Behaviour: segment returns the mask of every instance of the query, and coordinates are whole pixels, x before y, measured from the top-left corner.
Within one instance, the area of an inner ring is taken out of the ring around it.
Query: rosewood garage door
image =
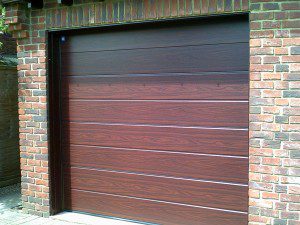
[[[93,32],[72,34],[66,37],[66,41],[61,47],[62,61],[62,81],[63,131],[64,189],[65,209],[159,224],[202,225],[236,225],[247,224],[248,186],[248,64],[249,58],[248,45],[249,33],[247,20],[243,18],[226,17],[217,19],[171,22],[159,24],[109,27]]]

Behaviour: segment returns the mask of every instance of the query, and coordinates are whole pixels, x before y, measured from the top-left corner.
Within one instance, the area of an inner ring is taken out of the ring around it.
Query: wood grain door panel
[[[125,218],[133,220],[138,220],[144,222],[148,222],[166,225],[180,225],[184,224],[195,225],[219,225],[223,224],[238,225],[247,224],[248,218],[247,213],[244,213],[228,211],[212,210],[208,208],[201,207],[197,207],[186,205],[166,202],[147,199],[132,198],[124,196],[114,195],[76,190],[66,193],[67,207],[77,211],[86,211],[97,214],[100,212],[107,216]]]
[[[217,101],[213,102],[200,101],[200,102],[181,100],[183,101],[101,101],[76,100],[72,101],[69,101],[69,115],[65,114],[64,120],[72,122],[86,122],[109,123],[134,124],[162,125],[202,127],[228,127],[243,128],[247,129],[248,123],[248,102],[222,102]]]
[[[209,72],[243,71],[247,71],[249,66],[248,59],[248,54],[247,50],[249,47],[249,43],[232,43],[228,44],[192,46],[173,47],[163,48],[136,49],[132,50],[106,51],[101,54],[98,54],[102,52],[90,52],[62,53],[65,63],[61,65],[63,70],[66,75],[78,76],[91,75],[108,75],[131,74],[149,74],[172,73],[186,73]],[[218,60],[211,60],[217,58],[222,58],[222,61]],[[84,67],[81,66],[83,63]]]
[[[117,171],[126,171],[147,174],[153,174],[159,176],[167,176],[194,179],[202,179],[206,180],[244,184],[248,183],[248,157],[232,157],[190,154],[185,154],[173,152],[146,151],[140,150],[110,148],[106,147],[98,147],[71,145],[69,154],[65,156],[66,162],[73,166],[100,169],[105,169]]]
[[[249,31],[244,20],[234,20],[226,18],[222,20],[212,22],[210,19],[201,22],[201,26],[197,23],[186,23],[186,21],[179,22],[166,26],[163,24],[156,24],[154,28],[150,27],[147,28],[144,24],[135,26],[134,28],[128,29],[128,27],[119,27],[115,28],[111,27],[108,28],[102,27],[100,36],[98,31],[92,32],[85,32],[81,35],[75,35],[70,37],[64,46],[62,46],[62,52],[78,52],[118,50],[123,49],[130,49],[166,47],[188,45],[211,45],[223,43],[249,42]],[[139,32],[142,28],[143,32]],[[114,35],[111,35],[113,30]]]
[[[69,135],[69,139],[70,144],[106,147],[115,147],[137,149],[186,152],[192,153],[215,154],[241,156],[248,156],[248,130],[216,129],[208,129],[184,127],[163,126],[133,125],[108,124],[71,122],[69,123],[64,123],[65,133]]]
[[[65,185],[68,190],[73,189],[127,196],[131,196],[134,192],[134,197],[143,198],[149,198],[163,201],[174,202],[178,202],[192,205],[219,208],[223,208],[229,210],[233,210],[247,212],[247,185],[234,185],[193,180],[183,179],[173,179],[161,176],[137,175],[133,173],[120,172],[92,169],[77,167],[71,167],[70,169],[66,168],[65,171],[65,176],[69,177],[73,174],[73,178],[68,180]]]
[[[220,73],[188,74],[150,74],[145,75],[141,74],[131,74],[123,76],[69,76],[63,78],[63,97],[71,99],[110,100],[248,100],[248,72],[240,72],[238,73],[230,73],[224,74]]]
[[[168,225],[219,225],[223,224],[238,225],[247,225],[249,155],[248,151],[249,79],[249,33],[248,20],[242,17],[226,17],[171,23],[150,24],[102,28],[91,32],[80,32],[66,35],[66,42],[61,45],[61,75],[60,79],[61,111],[61,147],[64,199],[65,210],[73,210],[145,222]]]

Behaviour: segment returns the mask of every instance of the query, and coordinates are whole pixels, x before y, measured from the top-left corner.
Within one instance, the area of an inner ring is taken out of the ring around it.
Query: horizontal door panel
[[[248,131],[246,130],[203,129],[191,128],[167,127],[141,126],[115,125],[107,125],[88,123],[66,123],[62,126],[65,130],[65,143],[69,142],[72,144],[84,145],[105,146],[127,148],[152,149],[159,150],[188,152],[214,154],[235,155],[248,156]]]
[[[196,207],[185,205],[173,204],[165,202],[153,201],[145,199],[130,198],[104,194],[100,194],[91,192],[86,192],[78,190],[71,190],[65,194],[66,209],[89,212],[90,213],[103,214],[107,216],[116,217],[160,224],[169,225],[189,224],[190,225],[218,225],[222,224],[239,225],[246,225],[248,220],[248,215],[244,213],[238,213],[230,211],[225,211]]]
[[[128,196],[166,201],[201,206],[223,209],[247,212],[248,208],[248,187],[246,186],[227,185],[221,184],[186,180],[182,180],[158,177],[136,175],[134,174],[119,173],[77,168],[67,168],[65,171],[65,177],[72,177],[72,179],[66,179],[65,186],[66,190],[71,189],[75,189]]]
[[[175,102],[153,102],[133,101],[129,102],[125,101],[69,101],[68,112],[63,114],[65,120],[90,122],[111,123],[153,124],[168,125],[195,126],[236,127],[248,128],[248,102]]]
[[[249,73],[230,74],[178,75],[180,74],[166,75],[162,74],[154,75],[130,75],[123,77],[77,76],[63,77],[63,97],[73,99],[144,99],[148,100],[153,99],[161,100],[166,99],[172,99],[197,100],[201,99],[224,100],[248,100],[249,78]]]
[[[83,75],[116,74],[129,74],[134,73],[138,74],[143,73],[169,73],[173,72],[182,73],[205,72],[238,71],[248,71],[249,67],[249,63],[248,61],[249,55],[248,51],[249,47],[249,43],[238,43],[234,44],[209,45],[199,46],[175,47],[165,48],[124,50],[100,52],[68,53],[62,54],[63,61],[62,64],[62,73],[66,75]]]
[[[239,158],[201,155],[189,154],[182,154],[167,152],[144,151],[120,149],[91,147],[83,146],[71,145],[69,153],[65,153],[66,161],[70,163],[71,166],[84,167],[89,167],[99,169],[104,169],[118,171],[127,171],[145,174],[151,174],[159,176],[181,177],[191,179],[201,179],[214,181],[239,183],[248,184],[248,158]]]
[[[249,42],[249,29],[247,20],[234,20],[222,18],[215,21],[207,20],[188,22],[187,21],[174,24],[148,24],[150,25],[143,24],[141,29],[141,25],[136,25],[130,29],[127,27],[108,28],[102,27],[100,32],[90,33],[86,34],[86,32],[80,35],[74,35],[70,36],[62,47],[62,52],[78,52],[93,51],[116,50],[122,49],[147,48],[173,46],[188,45],[215,44],[224,43],[245,42]],[[226,22],[230,20],[230,23]]]

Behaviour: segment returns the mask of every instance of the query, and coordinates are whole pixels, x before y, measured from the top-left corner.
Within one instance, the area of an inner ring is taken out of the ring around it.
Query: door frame
[[[128,27],[139,27],[143,28],[150,27],[160,24],[165,24],[169,23],[173,24],[177,24],[203,20],[207,21],[216,18],[231,18],[235,20],[238,17],[246,19],[249,19],[249,13],[236,13],[232,14],[227,14],[204,16],[197,16],[178,18],[150,20],[112,24],[106,24],[98,26],[58,30],[46,30],[47,44],[47,82],[48,86],[47,90],[48,104],[48,118],[49,124],[48,128],[49,136],[49,179],[50,191],[49,189],[50,197],[50,215],[54,215],[63,211],[64,211],[64,181],[62,163],[62,145],[61,141],[62,133],[61,117],[62,113],[61,106],[62,103],[61,98],[61,53],[60,51],[61,47],[61,37],[65,35],[69,35],[81,33],[102,31],[108,29],[110,30]]]

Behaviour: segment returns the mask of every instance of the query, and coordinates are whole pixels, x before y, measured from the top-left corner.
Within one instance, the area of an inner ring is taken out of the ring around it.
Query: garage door
[[[104,28],[99,31],[69,35],[62,47],[62,87],[63,124],[64,196],[65,209],[159,224],[202,225],[236,225],[247,224],[248,186],[248,64],[249,60],[248,43],[249,36],[247,19],[226,18],[145,25],[123,26]]]

